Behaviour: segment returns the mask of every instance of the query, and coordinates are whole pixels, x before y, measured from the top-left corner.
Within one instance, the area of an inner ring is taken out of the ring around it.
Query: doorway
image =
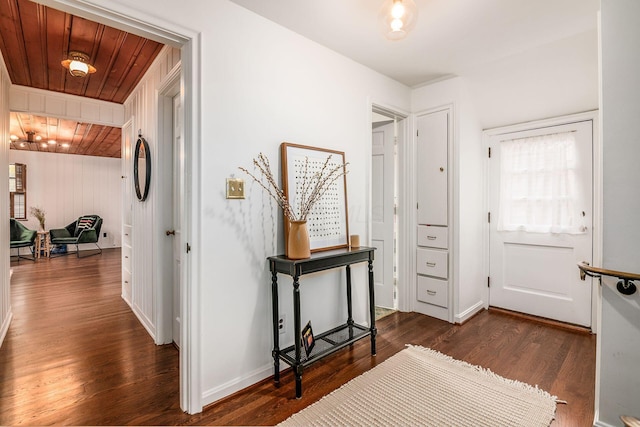
[[[133,16],[126,6],[113,4],[108,8],[91,4],[78,0],[51,0],[46,3],[55,8],[90,20],[119,28],[181,49],[181,71],[180,78],[183,124],[181,162],[181,188],[178,204],[183,208],[180,220],[181,240],[190,243],[190,247],[199,248],[198,233],[192,230],[198,226],[190,227],[192,197],[198,196],[199,165],[194,159],[199,159],[199,137],[200,122],[199,103],[193,89],[194,82],[199,80],[200,60],[197,54],[200,50],[198,33],[182,28],[176,30],[174,25],[139,11]],[[198,271],[198,257],[188,257],[183,247],[181,251],[182,261],[180,271],[180,318],[180,408],[189,413],[202,412],[200,382],[200,343],[198,338],[199,304],[199,287],[191,284],[191,271]],[[163,326],[172,315],[171,306],[168,311],[164,305],[167,298],[156,298],[154,302],[154,309],[161,314]],[[158,164],[154,176],[172,175],[172,165]],[[158,281],[153,285],[159,294],[165,291],[162,284]],[[154,253],[154,264],[160,264],[163,258]]]
[[[403,139],[405,117],[386,109],[375,106],[372,109],[372,159],[371,168],[372,208],[371,212],[372,232],[372,246],[376,247],[376,260],[374,264],[375,294],[376,310],[379,316],[397,310],[397,240],[398,232],[397,209],[398,200],[397,155],[397,146]]]
[[[490,137],[489,184],[490,229],[489,234],[489,305],[587,327],[592,326],[592,288],[589,281],[580,281],[575,265],[581,261],[593,262],[594,187],[593,182],[593,120],[575,122],[496,134]]]

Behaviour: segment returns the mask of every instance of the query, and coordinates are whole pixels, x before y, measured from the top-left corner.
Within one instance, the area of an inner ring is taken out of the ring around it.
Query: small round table
[[[35,243],[35,257],[40,259],[41,253],[46,257],[50,257],[50,235],[49,231],[37,231],[37,237]]]

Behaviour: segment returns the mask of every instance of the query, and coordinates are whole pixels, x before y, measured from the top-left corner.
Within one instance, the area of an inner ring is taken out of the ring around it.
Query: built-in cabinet
[[[417,166],[416,171],[417,209],[416,288],[416,311],[445,320],[449,320],[450,294],[450,269],[449,214],[450,210],[449,179],[449,130],[450,110],[446,109],[417,116],[416,125],[416,140]]]
[[[122,133],[122,145],[121,149],[122,155],[122,193],[123,197],[122,228],[122,248],[121,252],[122,264],[122,297],[131,307],[132,303],[132,239],[133,235],[132,218],[132,176],[133,171],[132,154],[133,135],[132,120],[130,120],[123,126]]]
[[[484,164],[487,154],[482,145],[482,131],[469,91],[463,78],[456,77],[417,88],[412,93],[412,108],[415,113],[415,184],[417,211],[415,218],[416,235],[410,246],[415,250],[415,292],[412,288],[413,310],[454,323],[462,323],[488,305],[487,270],[485,262],[486,244],[483,236],[487,226],[487,213],[485,205],[486,185],[484,181]]]

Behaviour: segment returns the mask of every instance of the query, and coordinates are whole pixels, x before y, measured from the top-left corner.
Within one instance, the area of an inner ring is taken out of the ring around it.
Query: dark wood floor
[[[303,378],[304,394],[301,400],[295,400],[293,379],[290,371],[283,375],[279,389],[267,380],[205,408],[203,413],[191,416],[179,410],[178,353],[173,346],[156,346],[120,297],[120,251],[111,249],[98,256],[78,260],[74,257],[13,262],[12,296],[14,319],[0,352],[0,425],[179,425],[198,424],[221,425],[271,425],[279,422],[401,350],[406,343],[428,346],[459,359],[488,368],[503,376],[534,384],[567,401],[568,405],[559,405],[553,426],[591,426],[593,419],[595,360],[595,337],[585,332],[554,327],[500,312],[484,311],[460,327],[417,314],[395,313],[379,321],[378,352],[376,357],[369,356],[369,344],[363,340],[306,369]]]

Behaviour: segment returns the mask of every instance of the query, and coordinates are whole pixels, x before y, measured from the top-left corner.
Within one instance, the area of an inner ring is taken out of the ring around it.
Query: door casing
[[[409,208],[413,201],[412,190],[414,181],[411,177],[414,172],[412,165],[412,151],[409,145],[410,140],[409,136],[413,131],[413,118],[408,112],[377,102],[369,102],[369,118],[367,125],[371,136],[371,113],[374,112],[396,118],[397,122],[397,147],[396,160],[397,212],[396,255],[397,259],[396,272],[397,283],[396,290],[396,308],[400,311],[412,311],[411,288],[408,284],[411,276],[410,272],[413,265],[411,258],[411,243],[415,244],[415,230],[412,224],[414,211]],[[369,167],[369,186],[368,215],[366,219],[368,224],[368,236],[372,236],[372,194],[371,164]]]

